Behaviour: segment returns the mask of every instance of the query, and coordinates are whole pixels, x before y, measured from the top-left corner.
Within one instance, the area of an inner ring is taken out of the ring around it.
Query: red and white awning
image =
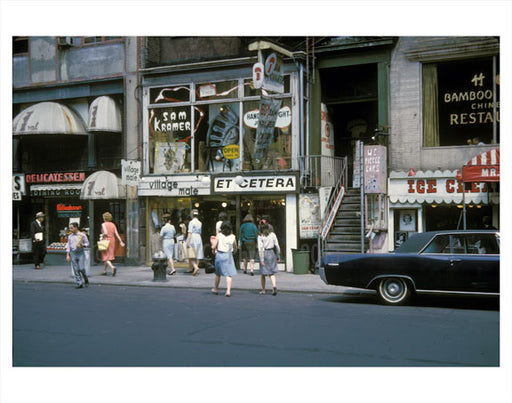
[[[462,180],[465,182],[500,182],[500,153],[499,148],[494,148],[478,155],[469,160],[462,168]]]

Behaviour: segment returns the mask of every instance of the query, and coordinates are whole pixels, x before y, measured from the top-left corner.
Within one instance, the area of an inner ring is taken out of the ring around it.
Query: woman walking
[[[244,218],[239,230],[239,245],[241,252],[243,262],[244,270],[244,274],[247,274],[247,267],[249,262],[250,275],[253,276],[254,274],[254,261],[256,257],[257,249],[257,243],[258,229],[254,223],[252,216],[253,215],[247,214]]]
[[[280,249],[278,241],[275,233],[271,231],[268,223],[262,223],[260,226],[260,233],[258,236],[258,247],[260,259],[261,284],[262,288],[260,294],[266,294],[265,285],[265,277],[269,276],[272,283],[273,290],[272,295],[276,296],[277,292],[276,279],[275,275],[278,271],[277,261],[279,261]]]
[[[192,249],[194,257],[188,257],[189,263],[189,273],[192,273],[193,276],[196,276],[199,270],[198,261],[204,258],[203,244],[201,236],[202,224],[197,217],[199,214],[198,210],[194,209],[191,213],[192,220],[189,222],[188,229],[188,234],[186,244],[187,250]]]
[[[107,266],[111,269],[112,273],[112,277],[116,275],[116,267],[111,263],[115,258],[115,249],[116,245],[115,241],[118,240],[120,245],[124,248],[125,244],[120,237],[117,230],[116,225],[112,222],[113,218],[111,213],[105,212],[102,216],[104,221],[102,224],[102,229],[101,233],[103,238],[109,241],[109,245],[107,249],[102,252],[102,261],[105,262],[104,268],[102,274],[103,275],[107,275]]]
[[[174,275],[176,272],[173,260],[174,256],[175,244],[175,238],[176,232],[175,228],[172,224],[170,215],[164,217],[165,223],[160,232],[162,239],[162,247],[165,254],[168,260],[168,264],[170,269],[169,275]]]
[[[211,291],[217,295],[221,276],[226,277],[226,291],[225,296],[230,298],[232,281],[232,276],[236,275],[236,268],[234,263],[233,254],[234,247],[236,246],[236,238],[232,231],[232,227],[229,221],[224,221],[221,226],[221,230],[217,235],[217,251],[215,261],[215,274],[216,274],[214,286]]]

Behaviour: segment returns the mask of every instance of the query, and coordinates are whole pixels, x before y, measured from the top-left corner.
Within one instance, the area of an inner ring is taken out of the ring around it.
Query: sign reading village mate
[[[226,177],[215,177],[213,183],[213,193],[264,193],[266,192],[281,193],[297,192],[297,177],[294,175],[281,175],[279,176],[248,176]]]

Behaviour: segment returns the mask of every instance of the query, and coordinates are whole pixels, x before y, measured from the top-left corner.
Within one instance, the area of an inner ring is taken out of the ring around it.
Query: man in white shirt
[[[86,288],[89,284],[88,278],[85,271],[85,256],[84,247],[89,247],[89,242],[86,235],[78,230],[78,224],[73,221],[70,225],[71,234],[68,237],[66,260],[71,263],[76,283],[75,288],[83,288],[85,283]]]

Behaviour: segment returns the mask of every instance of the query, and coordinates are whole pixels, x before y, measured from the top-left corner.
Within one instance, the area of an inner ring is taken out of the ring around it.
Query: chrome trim
[[[422,290],[418,289],[417,288],[416,293],[431,294],[441,294],[462,295],[470,295],[491,296],[497,296],[501,295],[498,293],[484,292],[480,292],[458,291],[453,291],[431,290]]]
[[[325,271],[324,267],[320,267],[319,270],[319,274],[321,279],[327,284],[328,284],[326,279],[325,272]]]

